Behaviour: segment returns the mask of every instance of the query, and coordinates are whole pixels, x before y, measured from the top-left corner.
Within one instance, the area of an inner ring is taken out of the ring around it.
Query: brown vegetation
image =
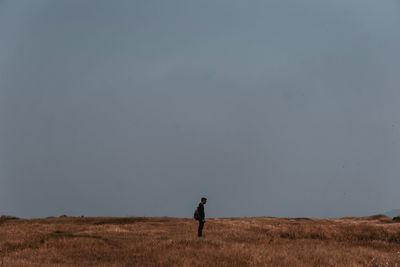
[[[0,219],[0,266],[37,267],[57,266],[61,267],[72,266],[275,266],[400,266],[400,225],[387,217],[379,215],[365,218],[347,218],[332,220],[320,220],[304,218],[285,219],[265,218],[209,219],[205,227],[205,237],[200,241],[196,236],[196,222],[189,219],[161,218],[76,218],[68,217],[27,220],[11,218]]]

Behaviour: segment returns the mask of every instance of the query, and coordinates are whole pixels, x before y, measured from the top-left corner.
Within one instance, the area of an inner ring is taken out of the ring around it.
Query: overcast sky
[[[400,2],[396,0],[337,0],[333,1],[307,0],[235,1],[231,0],[199,1],[164,1],[0,0],[0,213],[26,217],[36,217],[56,215],[171,216],[191,217],[199,197],[208,196],[207,216],[300,216],[329,217],[373,214],[400,207]]]

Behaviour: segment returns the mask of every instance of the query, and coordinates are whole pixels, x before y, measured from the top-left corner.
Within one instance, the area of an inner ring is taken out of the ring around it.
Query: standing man
[[[202,196],[201,201],[198,206],[196,211],[197,215],[198,216],[194,216],[198,218],[197,220],[199,221],[198,228],[198,237],[202,237],[202,231],[204,226],[205,220],[205,216],[204,205],[206,204],[207,200],[207,198],[203,197]]]

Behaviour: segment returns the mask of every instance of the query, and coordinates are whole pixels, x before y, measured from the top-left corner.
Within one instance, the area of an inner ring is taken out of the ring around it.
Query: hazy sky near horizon
[[[348,0],[194,1],[162,1],[0,0],[0,213],[26,217],[59,215],[178,216],[191,217],[198,199],[206,195],[209,200],[206,210],[208,216],[301,216],[328,217],[371,214],[400,207],[400,52],[400,1]]]

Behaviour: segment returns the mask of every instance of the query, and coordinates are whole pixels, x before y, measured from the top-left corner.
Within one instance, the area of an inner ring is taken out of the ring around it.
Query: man
[[[197,208],[198,216],[199,225],[198,226],[198,237],[202,237],[202,231],[204,226],[205,220],[205,215],[204,206],[206,203],[208,198],[202,197],[200,202]]]

